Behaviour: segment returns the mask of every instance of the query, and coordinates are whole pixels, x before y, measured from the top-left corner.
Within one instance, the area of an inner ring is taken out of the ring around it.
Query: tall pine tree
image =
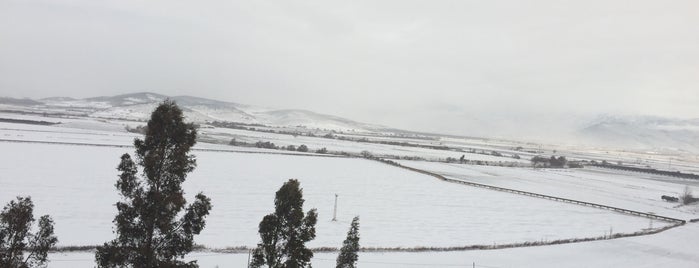
[[[357,215],[352,221],[350,229],[347,234],[347,236],[343,243],[343,245],[338,256],[336,268],[355,268],[358,259],[359,243],[359,218]]]
[[[311,209],[304,217],[303,208],[304,200],[302,196],[302,190],[298,181],[293,178],[287,182],[276,192],[275,199],[275,212],[264,217],[259,226],[259,232],[262,240],[254,250],[253,253],[252,267],[262,267],[264,264],[271,268],[297,268],[310,267],[310,260],[313,256],[311,250],[305,247],[305,243],[315,238],[315,225],[317,221],[317,214],[315,209]]]
[[[153,112],[147,125],[145,139],[135,139],[136,157],[135,162],[129,154],[122,155],[118,170],[120,174],[115,186],[123,198],[116,206],[119,214],[114,219],[117,238],[97,248],[96,260],[99,267],[127,267],[142,268],[163,267],[197,267],[196,261],[184,263],[181,259],[193,249],[193,236],[199,234],[205,226],[205,219],[212,207],[210,199],[201,193],[197,194],[193,203],[187,205],[181,185],[196,165],[195,157],[189,154],[191,147],[195,144],[197,132],[193,124],[184,123],[182,110],[172,100],[165,100]],[[138,166],[142,167],[142,176],[138,176]]]

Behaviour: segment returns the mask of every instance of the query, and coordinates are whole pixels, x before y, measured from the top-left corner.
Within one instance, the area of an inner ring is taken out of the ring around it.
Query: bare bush
[[[684,191],[682,195],[680,195],[680,199],[682,203],[682,204],[686,205],[699,201],[699,198],[693,196],[692,190],[688,187],[690,186],[685,186],[685,187]]]

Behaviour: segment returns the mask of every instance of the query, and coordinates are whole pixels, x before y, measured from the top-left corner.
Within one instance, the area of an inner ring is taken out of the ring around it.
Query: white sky
[[[541,116],[554,113],[560,116],[607,113],[660,115],[686,118],[699,117],[699,1],[596,0],[580,1],[461,0],[457,1],[327,1],[190,1],[0,0],[0,96],[35,98],[53,96],[87,97],[149,91],[170,95],[191,95],[255,105],[306,109],[362,121],[418,130],[460,133],[497,119],[503,132],[502,122],[532,122]]]

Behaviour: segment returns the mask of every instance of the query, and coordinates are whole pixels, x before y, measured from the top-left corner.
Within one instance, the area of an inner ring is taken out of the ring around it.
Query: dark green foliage
[[[582,168],[585,166],[581,163],[583,162],[575,161],[576,162],[572,161],[568,161],[567,164],[569,168]]]
[[[328,152],[327,148],[323,147],[323,148],[316,150],[316,153],[323,154],[329,153]]]
[[[302,144],[303,145],[300,145],[297,149],[297,151],[302,152],[308,152],[309,150],[307,146]]]
[[[196,142],[196,126],[184,123],[181,109],[172,101],[166,100],[157,107],[148,123],[145,140],[136,139],[134,143],[136,148],[136,157],[135,162],[129,154],[122,155],[118,169],[120,174],[115,186],[123,197],[123,201],[116,203],[118,213],[114,220],[117,238],[97,248],[96,261],[99,267],[197,267],[196,261],[186,263],[181,260],[193,247],[193,236],[199,234],[205,226],[205,219],[212,207],[210,199],[201,193],[197,194],[194,203],[187,205],[181,185],[185,180],[187,175],[196,167],[195,157],[189,154],[190,149]],[[143,169],[142,176],[138,176],[138,165]]]
[[[253,252],[253,259],[250,267],[262,267],[264,264],[271,268],[295,268],[310,267],[310,260],[313,256],[311,250],[305,247],[305,243],[315,238],[315,225],[317,221],[317,214],[315,208],[308,211],[304,217],[303,206],[304,201],[300,184],[297,180],[292,179],[287,182],[276,192],[275,199],[275,212],[264,217],[259,225],[259,230],[261,241]]]
[[[359,217],[354,217],[350,229],[347,234],[347,238],[344,240],[343,245],[337,258],[337,268],[355,268],[358,259],[359,243]]]
[[[47,256],[49,249],[55,245],[58,241],[54,233],[53,220],[47,215],[41,216],[38,223],[39,227],[38,233],[32,233],[30,229],[35,220],[33,216],[33,210],[34,206],[30,197],[17,197],[16,201],[13,200],[5,206],[0,214],[0,267],[26,268],[31,267],[39,267],[44,266],[47,261]],[[25,258],[24,254],[25,252],[29,254]]]
[[[268,141],[265,142],[259,141],[254,145],[258,148],[275,149],[279,149],[279,147],[275,145],[275,144]]]
[[[550,165],[553,167],[565,167],[566,163],[567,165],[567,159],[563,156],[559,156],[557,159],[555,156],[551,156],[550,161]]]

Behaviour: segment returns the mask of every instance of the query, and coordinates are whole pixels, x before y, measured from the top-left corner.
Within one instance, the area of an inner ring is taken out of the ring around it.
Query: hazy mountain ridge
[[[38,105],[42,104],[42,103],[28,98],[20,99],[5,97],[0,97],[0,104],[19,105]]]
[[[301,126],[309,128],[314,128],[343,131],[376,131],[386,128],[382,126],[362,123],[339,117],[305,110],[289,109],[275,109],[209,99],[191,96],[169,96],[148,92],[141,92],[112,96],[103,96],[80,99],[65,97],[53,97],[36,100],[24,99],[0,98],[0,104],[4,104],[6,109],[15,109],[28,112],[54,112],[63,114],[67,113],[82,116],[110,119],[147,120],[151,112],[159,103],[168,98],[177,102],[182,108],[189,120],[201,123],[209,121],[224,121],[261,124],[273,126]]]
[[[601,115],[594,119],[577,131],[579,137],[587,141],[606,146],[625,147],[640,149],[666,149],[693,152],[699,152],[699,119],[679,119],[655,116],[635,116]]]
[[[168,98],[176,101],[181,106],[189,120],[201,123],[213,121],[223,121],[291,127],[301,127],[343,131],[399,133],[400,131],[383,126],[363,123],[336,116],[295,109],[277,109],[209,99],[191,96],[169,96],[148,92],[141,92],[112,96],[104,96],[81,99],[65,97],[53,97],[34,100],[26,99],[0,98],[0,110],[37,113],[53,113],[62,115],[81,116],[106,119],[146,120],[158,103]],[[511,139],[528,139],[555,143],[559,142],[617,148],[649,150],[667,150],[691,152],[699,152],[699,119],[681,119],[653,116],[637,116],[604,114],[593,117],[558,117],[552,118],[538,117],[537,125],[528,125],[524,120],[502,117],[497,120],[490,120],[491,124],[477,128],[482,132],[472,133],[463,133],[462,136],[483,136],[491,139],[494,133],[517,133],[528,127],[530,132],[535,133],[529,136],[511,137]]]

